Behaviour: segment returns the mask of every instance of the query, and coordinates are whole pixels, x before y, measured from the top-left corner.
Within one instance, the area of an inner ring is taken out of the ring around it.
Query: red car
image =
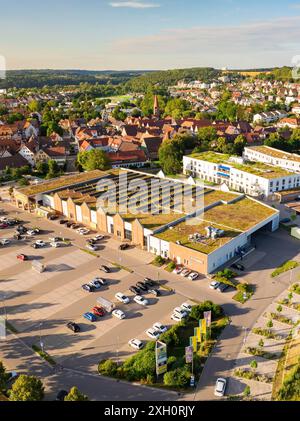
[[[105,315],[105,312],[103,308],[99,307],[97,307],[97,306],[92,309],[93,314],[97,316],[102,317]]]
[[[8,225],[5,223],[1,223],[0,225],[0,229],[3,229],[8,228]]]
[[[21,255],[17,255],[17,259],[21,260],[22,261],[27,261],[28,260],[28,256],[27,256],[23,254],[19,254]]]

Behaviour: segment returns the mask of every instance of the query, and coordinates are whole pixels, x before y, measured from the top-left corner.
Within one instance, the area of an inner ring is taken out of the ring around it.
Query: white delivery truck
[[[97,300],[97,305],[104,308],[108,313],[111,313],[115,308],[115,304],[112,302],[102,297],[99,297]]]

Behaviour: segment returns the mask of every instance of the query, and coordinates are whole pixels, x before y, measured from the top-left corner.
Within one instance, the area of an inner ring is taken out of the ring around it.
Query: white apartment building
[[[252,147],[245,147],[243,156],[245,160],[261,162],[288,170],[288,171],[300,173],[300,155],[290,153],[273,148],[266,146],[256,146]]]
[[[255,162],[245,162],[243,158],[239,157],[231,157],[228,155],[211,152],[205,152],[183,157],[183,169],[185,174],[218,184],[226,184],[229,189],[241,192],[254,197],[268,197],[273,193],[298,187],[300,187],[300,174],[296,174],[281,168],[270,166],[266,164]]]
[[[253,122],[256,123],[260,124],[263,123],[267,124],[278,121],[280,119],[287,117],[288,114],[284,111],[281,111],[278,110],[274,111],[264,112],[257,114],[255,114],[253,118]]]

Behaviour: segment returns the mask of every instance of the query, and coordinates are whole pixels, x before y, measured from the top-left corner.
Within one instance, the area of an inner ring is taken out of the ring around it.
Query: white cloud
[[[129,63],[137,61],[147,63],[150,69],[160,64],[165,68],[175,66],[185,67],[189,63],[193,65],[204,65],[246,67],[266,66],[283,63],[290,64],[293,55],[299,54],[300,24],[300,16],[285,17],[263,21],[254,21],[243,25],[203,26],[184,28],[165,29],[151,35],[114,40],[110,48],[111,53],[123,55]]]
[[[111,2],[110,5],[111,7],[118,8],[124,8],[143,9],[156,8],[160,7],[160,4],[152,3],[146,3],[139,1],[122,1],[120,2]]]

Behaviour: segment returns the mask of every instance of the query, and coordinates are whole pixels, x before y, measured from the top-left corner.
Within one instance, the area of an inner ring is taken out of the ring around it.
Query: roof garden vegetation
[[[188,156],[191,158],[209,162],[217,164],[226,164],[238,170],[268,179],[284,177],[292,174],[292,173],[282,168],[276,167],[259,162],[254,162],[246,161],[248,163],[240,164],[231,160],[232,156],[228,154],[217,153],[209,151],[210,152],[196,153]],[[239,156],[235,158],[240,158]]]

